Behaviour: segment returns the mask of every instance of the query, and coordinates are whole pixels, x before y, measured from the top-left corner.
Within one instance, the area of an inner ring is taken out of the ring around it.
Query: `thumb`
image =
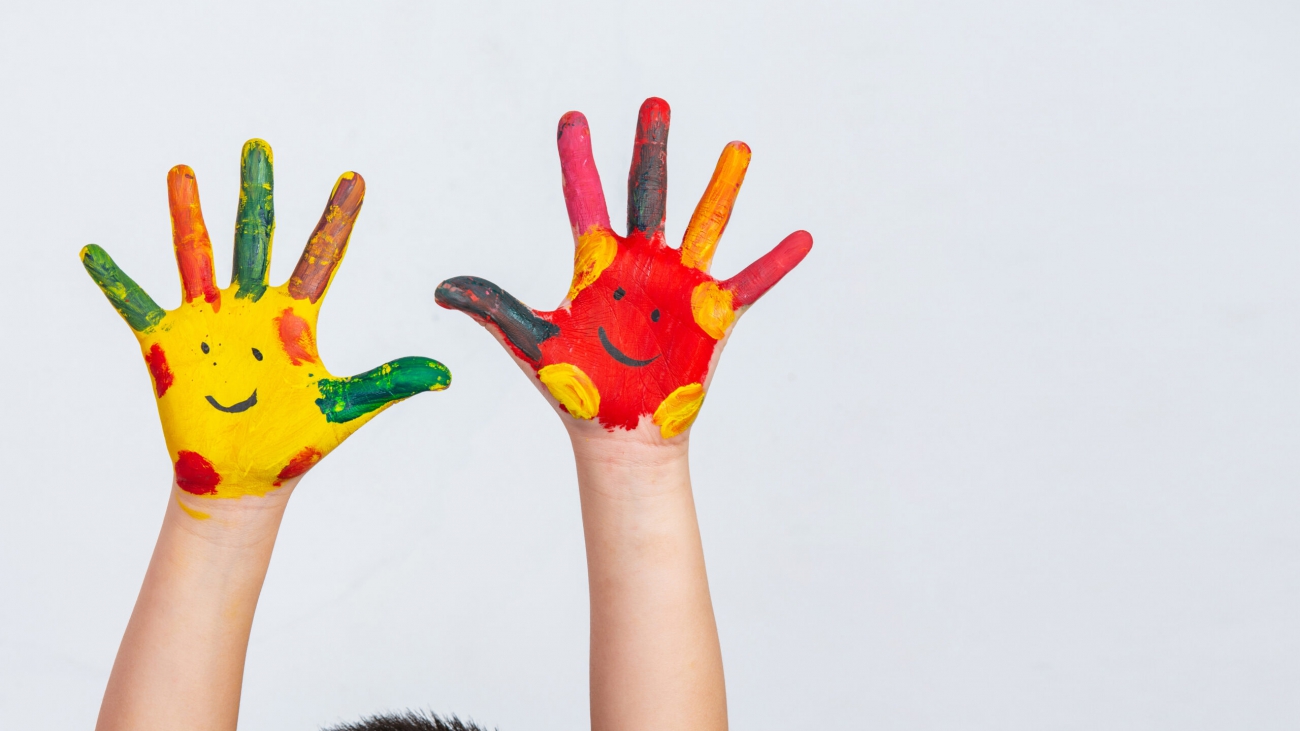
[[[316,383],[322,397],[315,402],[329,422],[344,423],[421,392],[444,390],[450,385],[451,377],[450,371],[438,361],[420,357],[404,357],[384,364],[372,370],[351,377],[322,379]]]

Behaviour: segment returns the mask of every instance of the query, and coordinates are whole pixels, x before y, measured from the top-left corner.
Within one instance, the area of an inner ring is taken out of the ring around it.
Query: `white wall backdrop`
[[[618,221],[638,104],[652,94],[671,102],[669,230],[678,238],[723,144],[745,139],[755,158],[714,270],[729,276],[798,227],[815,234],[814,252],[739,324],[694,434],[695,481],[736,729],[1295,729],[1300,723],[1300,5],[1282,2],[878,2],[837,3],[223,3],[218,10],[179,4],[6,3],[0,23],[0,210],[4,284],[0,288],[0,728],[89,729],[161,520],[171,476],[146,372],[129,331],[81,269],[77,249],[98,242],[167,308],[179,301],[163,181],[172,164],[197,170],[222,282],[228,279],[241,143],[258,135],[275,146],[278,224],[273,279],[286,278],[339,172],[359,170],[369,198],[321,318],[320,348],[334,373],[355,373],[398,355],[432,355],[452,367],[453,389],[395,406],[310,473],[292,500],[249,647],[242,721],[246,730],[306,729],[408,705],[459,713],[508,731],[586,728],[587,593],[575,477],[561,425],[492,339],[466,316],[435,308],[433,286],[448,275],[484,275],[536,306],[553,307],[568,287],[572,249],[559,181],[554,124],[570,108],[586,112]]]

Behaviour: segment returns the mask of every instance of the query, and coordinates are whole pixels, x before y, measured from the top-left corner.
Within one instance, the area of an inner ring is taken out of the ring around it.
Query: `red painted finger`
[[[670,109],[668,103],[661,99],[652,97],[646,100],[640,108],[633,155],[628,184],[628,236],[639,233],[650,239],[663,231],[666,205],[666,151],[670,120]]]
[[[179,164],[169,172],[167,181],[175,251],[183,290],[183,300],[189,302],[201,297],[217,311],[220,307],[220,292],[215,283],[213,259],[211,242],[202,215],[196,179],[192,168]]]
[[[733,305],[740,308],[756,301],[804,259],[811,249],[813,242],[810,233],[801,230],[791,234],[765,255],[751,264],[738,274],[722,283],[724,287],[732,292],[734,296]]]
[[[324,294],[345,253],[352,229],[364,199],[365,187],[363,178],[357,173],[349,172],[343,174],[336,183],[328,203],[300,258],[290,279],[288,289],[289,294],[296,299],[306,299],[315,304]]]
[[[608,211],[599,175],[592,153],[589,127],[585,116],[579,112],[568,112],[561,118],[558,126],[557,137],[563,180],[563,190],[569,217],[575,239],[595,227],[610,229]]]

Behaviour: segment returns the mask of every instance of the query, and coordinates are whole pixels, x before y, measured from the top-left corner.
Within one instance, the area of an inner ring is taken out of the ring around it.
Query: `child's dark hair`
[[[362,721],[331,727],[322,731],[486,731],[471,721],[463,721],[453,714],[445,718],[429,712],[408,710],[404,712],[363,717]]]

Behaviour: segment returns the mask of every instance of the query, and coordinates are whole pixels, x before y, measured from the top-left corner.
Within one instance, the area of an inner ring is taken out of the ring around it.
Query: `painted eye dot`
[[[622,299],[626,294],[625,290],[621,286],[615,290],[613,294],[613,298],[617,301]]]
[[[257,361],[262,361],[263,357],[262,353],[256,348],[252,348],[252,353],[254,357]]]
[[[651,320],[656,323],[660,318],[660,311],[656,308],[651,314]]]
[[[201,342],[201,349],[204,354],[208,354],[210,352],[210,348],[206,342]]]

